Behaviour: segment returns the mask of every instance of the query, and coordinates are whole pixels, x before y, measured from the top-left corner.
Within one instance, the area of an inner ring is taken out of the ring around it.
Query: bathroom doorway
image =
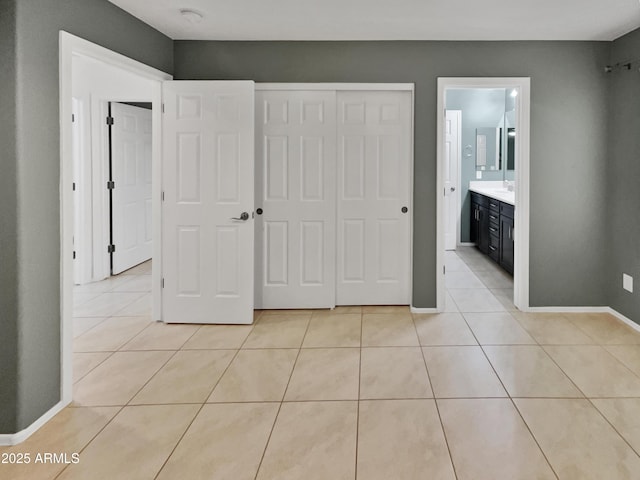
[[[445,277],[446,273],[446,255],[453,255],[451,231],[455,231],[455,247],[480,246],[473,251],[483,251],[506,271],[513,273],[513,305],[522,311],[529,308],[528,286],[529,256],[529,128],[530,80],[526,78],[438,78],[438,106],[437,145],[438,168],[437,227],[437,307],[439,311],[445,311],[447,298]],[[486,213],[480,212],[487,231],[480,244],[477,225],[480,221],[477,211],[472,211],[472,198],[492,198],[492,213],[487,203]],[[459,143],[453,145],[450,124],[459,113],[461,117]],[[457,224],[452,228],[452,206],[456,205]],[[452,167],[452,153],[459,150],[459,161]],[[504,206],[504,225],[499,214]],[[507,215],[517,209],[517,214],[511,213],[511,225]],[[503,225],[506,235],[500,236]],[[481,197],[475,192],[490,195]]]

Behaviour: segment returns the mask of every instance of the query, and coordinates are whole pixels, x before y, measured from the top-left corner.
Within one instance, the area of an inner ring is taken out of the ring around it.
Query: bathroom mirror
[[[502,128],[490,127],[476,128],[476,170],[500,171],[502,168]]]

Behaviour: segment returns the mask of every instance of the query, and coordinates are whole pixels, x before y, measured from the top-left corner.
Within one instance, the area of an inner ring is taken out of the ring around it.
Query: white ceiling
[[[174,39],[209,40],[612,40],[640,26],[640,0],[152,0],[109,0],[113,3]],[[202,12],[204,19],[198,24],[190,24],[179,14],[182,7]]]

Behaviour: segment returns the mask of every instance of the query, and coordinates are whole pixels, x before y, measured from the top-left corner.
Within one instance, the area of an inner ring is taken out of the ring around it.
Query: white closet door
[[[112,238],[115,251],[112,255],[112,274],[117,274],[150,259],[152,255],[152,221],[151,178],[152,110],[118,103],[111,103],[111,114],[113,122],[111,129],[111,168],[114,184],[111,213],[112,225]]]
[[[411,92],[338,92],[338,149],[337,286],[337,305],[409,304],[410,288],[410,208]]]
[[[254,199],[254,83],[249,81],[176,81],[163,83],[164,114],[163,119],[163,277],[162,318],[167,323],[209,323],[250,324],[253,320],[254,229],[252,216]]]
[[[256,307],[264,309],[308,308],[331,308],[335,306],[335,154],[336,150],[335,139],[335,91],[257,91],[256,99],[256,211],[261,213],[256,215]]]

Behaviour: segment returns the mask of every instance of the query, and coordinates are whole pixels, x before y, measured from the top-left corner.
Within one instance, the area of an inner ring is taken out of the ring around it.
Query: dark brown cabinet
[[[471,242],[475,243],[479,250],[488,256],[510,273],[513,274],[514,256],[514,206],[475,192],[471,192]]]

